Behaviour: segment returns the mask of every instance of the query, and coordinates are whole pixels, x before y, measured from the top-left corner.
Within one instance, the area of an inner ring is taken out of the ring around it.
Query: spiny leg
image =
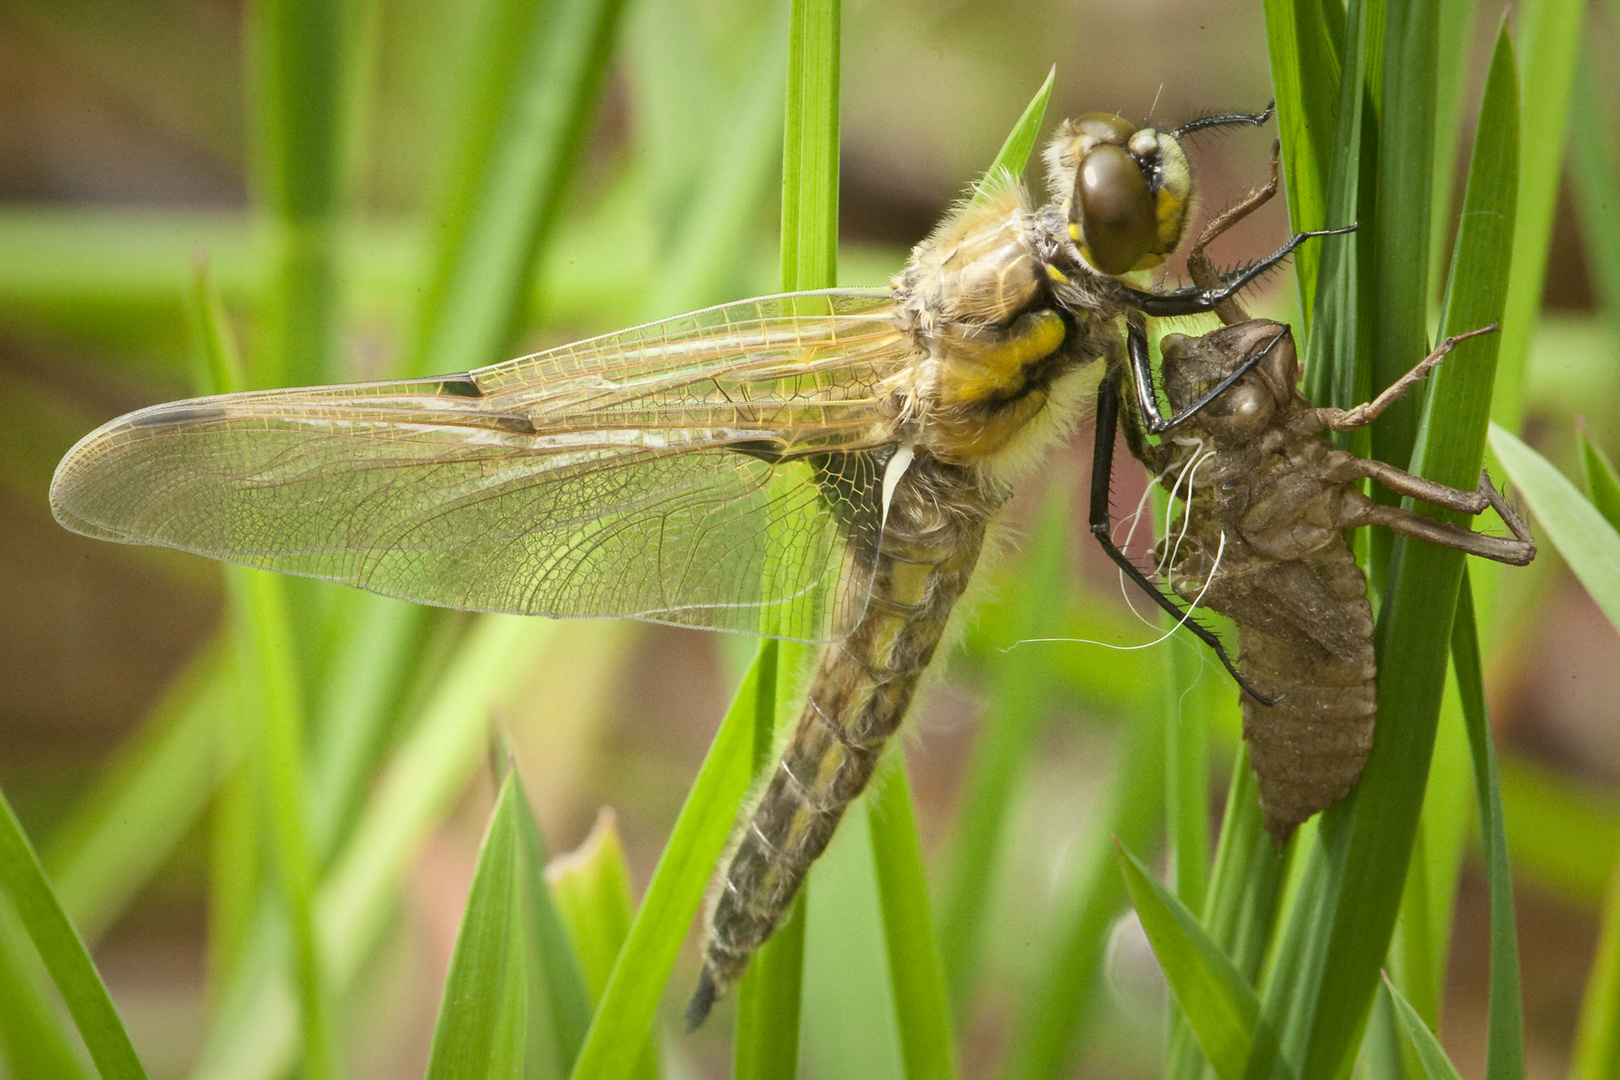
[[[1189,273],[1195,285],[1207,291],[1219,290],[1223,283],[1207,252],[1207,246],[1275,196],[1279,188],[1280,141],[1274,140],[1267,183],[1255,189],[1241,201],[1226,208],[1212,218],[1190,249],[1186,262]],[[1214,311],[1225,325],[1234,325],[1248,320],[1249,316],[1234,296],[1215,304]]]
[[[1496,332],[1498,324],[1490,325],[1446,338],[1427,356],[1372,400],[1347,410],[1325,407],[1314,409],[1314,417],[1321,426],[1337,432],[1345,432],[1370,424],[1438,364],[1461,342],[1475,337]]]
[[[1161,293],[1155,293],[1132,289],[1125,290],[1132,306],[1146,315],[1158,317],[1180,316],[1210,312],[1221,302],[1239,293],[1256,279],[1276,267],[1308,239],[1354,232],[1358,226],[1352,225],[1341,228],[1297,233],[1275,251],[1249,266],[1223,279],[1223,285],[1214,289],[1205,289],[1196,285]]]

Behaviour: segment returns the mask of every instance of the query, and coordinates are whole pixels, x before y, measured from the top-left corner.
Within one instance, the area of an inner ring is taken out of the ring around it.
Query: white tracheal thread
[[[913,449],[908,445],[902,444],[895,450],[886,463],[882,484],[880,529],[886,527],[886,522],[896,487],[914,459],[915,455]]]
[[[1020,645],[1038,643],[1075,643],[1096,645],[1116,651],[1136,651],[1157,646],[1170,638],[1191,619],[1193,610],[1198,607],[1218,572],[1224,555],[1226,536],[1223,529],[1211,568],[1196,597],[1173,626],[1154,639],[1137,645],[1119,645],[1094,639],[1078,638],[1028,638],[1015,642],[1000,651],[1007,652]],[[1201,439],[1187,443],[1196,447],[1192,461],[1184,468],[1171,492],[1171,508],[1183,481],[1188,484],[1187,502],[1192,497],[1193,475],[1204,462],[1215,456],[1215,451],[1203,451]],[[1151,486],[1144,494],[1133,514],[1127,520],[1130,524],[1125,543],[1130,543],[1151,491]],[[1174,565],[1174,554],[1189,528],[1186,515],[1170,556],[1154,568],[1161,575],[1163,566]],[[1128,606],[1145,625],[1153,626],[1137,609],[1125,587],[1122,571],[1119,576],[1122,593]],[[1169,510],[1167,510],[1166,532],[1169,533]]]

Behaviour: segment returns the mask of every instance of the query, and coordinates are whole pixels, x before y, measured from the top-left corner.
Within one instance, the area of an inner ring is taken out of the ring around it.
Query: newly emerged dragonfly
[[[67,528],[110,540],[161,545],[459,609],[564,616],[612,616],[830,641],[784,755],[752,808],[743,816],[710,923],[703,973],[687,1019],[698,1024],[773,930],[900,722],[1013,480],[1070,428],[1098,382],[1117,396],[1128,377],[1150,431],[1172,426],[1154,402],[1143,317],[1210,311],[1301,241],[1212,288],[1152,293],[1121,278],[1161,264],[1180,244],[1193,186],[1182,137],[1205,126],[1262,123],[1266,114],[1214,116],[1165,132],[1095,113],[1064,124],[1045,152],[1053,199],[1038,207],[1012,179],[995,177],[918,248],[887,290],[793,293],[711,308],[446,378],[223,395],[157,406],[114,420],[83,439],[60,464],[51,490],[54,513]]]

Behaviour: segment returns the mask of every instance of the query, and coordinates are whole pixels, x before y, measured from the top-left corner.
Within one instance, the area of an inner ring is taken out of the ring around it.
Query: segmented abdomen
[[[1256,691],[1275,701],[1268,706],[1243,693],[1244,733],[1268,830],[1280,845],[1298,824],[1341,799],[1359,778],[1372,742],[1376,705],[1372,615],[1365,578],[1342,535],[1328,545],[1299,559],[1275,560],[1249,552],[1241,541],[1229,541],[1215,578],[1200,602],[1232,619],[1238,629],[1240,670]],[[1174,579],[1178,593],[1191,603],[1202,584],[1202,576],[1177,573]]]
[[[687,1024],[694,1027],[741,975],[750,958],[783,920],[810,865],[823,852],[846,808],[864,789],[886,744],[902,722],[918,680],[934,654],[954,604],[967,585],[981,548],[986,525],[998,499],[978,488],[966,470],[919,457],[895,488],[872,575],[871,598],[849,635],[827,647],[808,692],[806,704],[771,779],[734,847],[711,919],[702,976],[687,1011]]]

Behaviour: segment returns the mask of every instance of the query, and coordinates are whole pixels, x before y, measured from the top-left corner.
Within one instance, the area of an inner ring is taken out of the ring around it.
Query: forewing
[[[343,582],[385,594],[463,609],[566,616],[618,616],[799,637],[831,637],[845,621],[838,612],[865,601],[864,555],[875,549],[882,459],[895,434],[877,393],[883,378],[909,359],[883,295],[816,293],[770,297],[698,312],[448,378],[226,395],[153,407],[113,421],[81,441],[60,464],[52,488],[53,509],[64,526],[101,538],[170,546],[238,563]]]

